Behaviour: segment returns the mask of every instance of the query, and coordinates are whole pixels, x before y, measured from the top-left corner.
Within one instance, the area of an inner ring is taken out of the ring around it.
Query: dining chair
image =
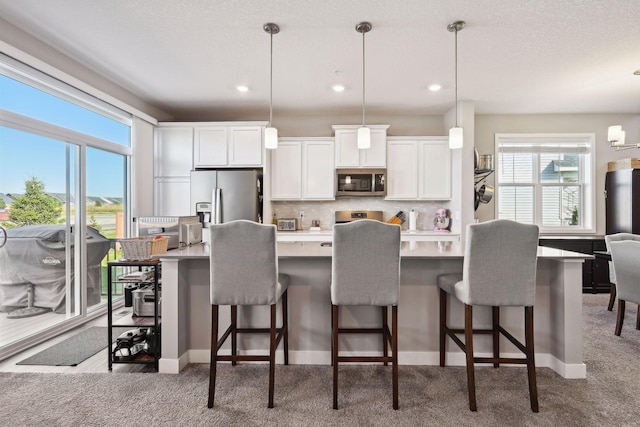
[[[398,410],[398,310],[400,275],[400,226],[372,220],[360,220],[349,223],[334,225],[333,230],[331,293],[332,315],[333,408],[338,410],[338,380],[339,362],[383,362],[385,366],[392,363],[392,382],[393,408]],[[339,334],[369,334],[372,333],[382,334],[382,356],[339,356]],[[381,328],[366,328],[362,327],[342,328],[339,323],[341,306],[376,306],[381,310]],[[388,328],[388,306],[392,306],[392,333]],[[387,354],[390,345],[391,357]]]
[[[620,337],[625,315],[625,308],[626,302],[632,302],[640,305],[640,274],[638,270],[638,260],[640,260],[640,241],[634,240],[609,241],[609,242],[615,272],[616,286],[618,305],[618,311],[615,332],[616,336]],[[640,329],[640,318],[636,318],[636,329]]]
[[[210,301],[212,306],[211,327],[211,354],[208,407],[212,409],[214,402],[217,361],[231,361],[234,366],[237,362],[256,361],[269,362],[269,379],[268,408],[274,408],[275,351],[282,339],[284,346],[284,364],[288,366],[288,330],[287,295],[289,276],[278,273],[278,266],[276,246],[276,225],[265,225],[245,220],[238,220],[210,227]],[[238,327],[237,306],[260,306],[270,306],[270,328]],[[237,354],[237,337],[238,333],[269,333],[269,355]],[[218,340],[218,317],[220,305],[230,305],[231,324]],[[229,336],[231,336],[231,355],[219,355],[218,352]],[[276,327],[276,318],[277,304],[281,299],[282,327]]]
[[[629,233],[615,233],[617,234],[605,235],[605,242],[606,248],[609,253],[611,252],[610,243],[614,241],[630,240],[635,241],[640,241],[640,235]],[[608,261],[609,271],[609,280],[611,285],[610,292],[610,296],[608,305],[607,309],[612,312],[616,298],[616,278],[614,266],[612,261]],[[640,325],[640,307],[639,305],[636,320],[637,324]]]
[[[450,337],[465,353],[466,363],[469,407],[471,411],[477,411],[474,363],[492,363],[496,369],[501,363],[520,364],[527,364],[530,401],[532,412],[539,412],[538,403],[535,364],[534,339],[534,311],[537,259],[538,229],[536,225],[521,224],[513,221],[500,219],[477,224],[469,224],[466,229],[466,240],[462,274],[443,274],[438,276],[440,315],[440,366],[445,367],[446,336]],[[524,344],[515,337],[500,324],[500,307],[507,306],[524,306],[525,340]],[[447,325],[447,304],[448,296],[452,296],[464,304],[464,328],[454,328]],[[488,329],[473,329],[473,306],[487,306],[492,308],[492,326]],[[492,336],[493,357],[479,357],[474,354],[474,334],[487,334]],[[525,358],[500,357],[500,333],[524,354]],[[458,334],[464,334],[464,341],[459,338]]]

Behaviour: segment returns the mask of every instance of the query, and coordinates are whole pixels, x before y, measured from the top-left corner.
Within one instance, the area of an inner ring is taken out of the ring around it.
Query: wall
[[[605,234],[606,218],[603,191],[608,162],[620,159],[640,156],[640,149],[635,149],[620,151],[610,148],[607,142],[607,132],[608,126],[617,124],[622,125],[626,132],[626,140],[630,143],[640,143],[640,115],[636,114],[541,114],[537,115],[476,115],[475,120],[475,145],[480,155],[485,154],[495,154],[495,133],[594,133],[596,141],[595,161],[596,167],[596,234]],[[486,221],[495,217],[496,204],[492,201],[488,204],[480,206],[476,213],[477,218],[481,221]],[[487,184],[494,185],[496,176],[492,175],[487,180]]]
[[[96,96],[95,89],[113,99],[115,106],[121,107],[123,102],[156,120],[172,120],[171,115],[145,102],[136,96],[58,51],[0,18],[0,51],[20,61],[28,63],[44,72],[50,73],[52,67],[66,74],[70,77],[78,80],[77,85],[67,79],[61,78],[58,74],[56,77]],[[39,65],[32,61],[41,62]]]
[[[321,228],[329,230],[334,223],[334,212],[340,210],[378,210],[383,212],[383,220],[387,221],[401,210],[406,214],[406,222],[402,225],[402,229],[408,229],[409,223],[409,213],[412,209],[418,212],[417,230],[433,230],[433,222],[435,211],[439,207],[449,208],[450,202],[406,201],[385,201],[383,197],[347,197],[340,198],[335,201],[318,201],[314,202],[306,201],[289,202],[279,201],[271,203],[272,211],[277,214],[277,218],[299,218],[299,213],[303,210],[302,229],[307,230],[311,225],[311,220],[320,219]]]
[[[291,115],[282,117],[274,117],[273,123],[278,129],[279,137],[313,137],[332,136],[332,125],[353,125],[362,123],[362,115]],[[371,125],[381,124],[390,125],[386,135],[393,136],[439,136],[447,134],[443,122],[442,116],[436,115],[429,116],[419,115],[368,115],[366,117],[366,124]]]

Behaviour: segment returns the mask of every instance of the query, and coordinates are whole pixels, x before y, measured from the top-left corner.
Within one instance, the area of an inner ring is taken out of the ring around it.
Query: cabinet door
[[[335,131],[335,164],[336,168],[347,167],[360,167],[360,151],[357,147],[357,129],[343,129]]]
[[[414,200],[418,198],[418,163],[417,154],[418,150],[416,141],[394,141],[389,143],[388,147],[387,178],[387,194],[386,199],[409,199]]]
[[[211,128],[196,128],[194,146],[194,167],[206,167],[227,166],[228,162],[227,146],[228,134],[228,127],[213,127]]]
[[[156,143],[154,156],[155,160],[155,176],[189,176],[192,168],[193,127],[173,128],[158,127],[156,130]]]
[[[303,143],[302,164],[302,185],[303,191],[302,195],[303,199],[327,200],[331,200],[335,199],[334,177],[335,176],[334,161],[334,144],[332,140],[321,140],[317,141],[306,141]]]
[[[301,183],[302,172],[301,167],[302,166],[301,159],[302,158],[301,149],[302,145],[300,141],[279,141],[277,150],[270,150],[271,160],[271,200],[292,200],[301,199],[302,196]]]
[[[233,127],[229,128],[229,166],[262,166],[263,160],[262,151],[262,128],[259,126],[246,126],[242,127]]]
[[[361,162],[361,167],[372,168],[384,168],[387,164],[387,149],[386,130],[376,129],[371,129],[371,148],[364,150],[360,150]]]
[[[190,177],[175,177],[165,178],[161,177],[156,179],[155,184],[155,190],[156,198],[154,211],[156,216],[186,216],[190,215]]]
[[[420,173],[419,186],[419,198],[431,200],[446,200],[451,199],[451,156],[447,140],[441,141],[421,141],[420,145],[419,160],[419,169]]]

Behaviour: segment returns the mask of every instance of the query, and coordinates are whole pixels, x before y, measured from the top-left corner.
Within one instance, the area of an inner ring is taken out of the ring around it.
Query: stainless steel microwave
[[[382,196],[386,195],[386,169],[338,169],[336,172],[336,196]]]

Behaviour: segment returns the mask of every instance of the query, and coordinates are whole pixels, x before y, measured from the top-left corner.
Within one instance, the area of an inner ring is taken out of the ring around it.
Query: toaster
[[[298,228],[298,223],[296,218],[285,218],[281,219],[277,219],[277,230],[280,231],[296,231]]]

